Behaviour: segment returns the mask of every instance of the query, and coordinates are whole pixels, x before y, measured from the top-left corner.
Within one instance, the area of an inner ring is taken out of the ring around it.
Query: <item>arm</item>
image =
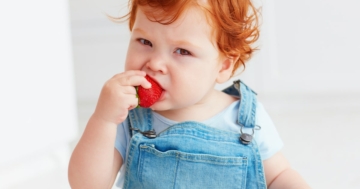
[[[310,189],[310,187],[305,181],[296,171],[292,169],[289,163],[286,158],[281,154],[283,153],[278,152],[278,153],[269,159],[268,159],[263,162],[267,184],[269,189]]]
[[[102,189],[111,188],[123,161],[118,151],[114,148],[116,137],[117,125],[126,119],[129,110],[137,106],[138,102],[134,86],[141,85],[146,88],[148,88],[152,85],[145,79],[145,72],[139,71],[128,71],[117,75],[116,75],[105,83],[100,95],[94,114],[91,116],[82,136],[74,150],[70,160],[68,172],[69,182],[72,189],[84,188],[89,189]]]
[[[83,188],[98,188],[100,189],[111,188],[115,178],[122,164],[122,158],[114,147],[116,131],[116,125],[112,125],[101,122],[92,117],[89,122],[79,142],[74,150],[70,160],[68,173],[70,185],[72,189]]]

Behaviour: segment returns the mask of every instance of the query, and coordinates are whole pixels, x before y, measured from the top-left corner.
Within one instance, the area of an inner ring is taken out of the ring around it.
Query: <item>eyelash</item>
[[[177,48],[175,52],[177,52],[179,51],[178,55],[179,54],[183,56],[190,55],[192,55],[189,51],[181,48]],[[141,44],[146,45],[150,45],[148,46],[152,47],[152,43],[148,40],[140,38],[138,40]],[[180,52],[185,52],[185,54],[184,54]]]
[[[139,42],[145,45],[150,45],[148,46],[152,47],[152,43],[149,41],[145,39],[139,38],[141,39],[138,39]],[[145,44],[147,42],[150,44]]]
[[[178,48],[175,52],[181,51],[180,52],[180,53],[177,53],[184,56],[188,55],[192,55],[189,51],[184,49]],[[182,52],[186,51],[184,52],[187,52],[185,54],[181,53]]]

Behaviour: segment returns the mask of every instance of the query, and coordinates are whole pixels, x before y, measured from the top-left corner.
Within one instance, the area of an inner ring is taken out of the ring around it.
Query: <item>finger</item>
[[[136,88],[133,86],[124,86],[122,90],[124,94],[132,95],[136,95],[137,93]]]
[[[130,70],[120,73],[117,74],[112,77],[115,78],[120,78],[132,76],[136,76],[136,75],[145,77],[146,76],[146,72],[139,70]]]
[[[142,83],[139,85],[142,86],[144,88],[149,89],[147,88],[151,88],[152,85],[151,84],[144,76],[144,79]]]
[[[135,96],[130,99],[129,100],[129,105],[128,110],[130,110],[136,108],[138,106],[138,102],[139,102],[138,98],[134,95]]]
[[[149,88],[151,87],[151,83],[143,76],[133,75],[134,76],[124,77],[118,78],[117,81],[118,81],[120,85],[125,86],[140,86],[140,85],[144,87],[145,88]]]
[[[137,107],[137,105],[133,105],[129,107],[128,110],[131,110]]]

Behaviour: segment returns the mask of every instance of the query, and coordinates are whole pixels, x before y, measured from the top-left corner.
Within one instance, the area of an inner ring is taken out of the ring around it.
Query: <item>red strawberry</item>
[[[156,102],[157,102],[161,95],[163,90],[159,84],[147,75],[145,77],[151,84],[151,88],[147,89],[146,89],[141,86],[139,86],[137,91],[139,99],[139,106],[147,108],[151,106]]]

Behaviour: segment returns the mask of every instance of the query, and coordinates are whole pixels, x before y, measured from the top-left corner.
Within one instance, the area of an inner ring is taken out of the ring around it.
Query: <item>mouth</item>
[[[164,100],[165,98],[166,91],[160,83],[154,78],[149,75],[147,76],[149,77],[160,87],[162,91],[160,96],[157,101],[158,102]]]
[[[164,90],[162,86],[154,79],[148,75],[146,75],[145,78],[149,83],[150,81],[151,87],[149,88],[144,88],[141,86],[140,85],[137,89],[137,93],[139,100],[139,106],[147,108],[148,107],[150,107],[158,101],[159,101],[160,98],[164,98],[163,96]]]
[[[149,75],[147,76],[149,77],[159,86],[160,86],[161,89],[164,93],[165,90],[159,82],[154,78]]]
[[[158,102],[164,100],[165,99],[165,95],[166,91],[164,90],[163,90],[158,100]]]

